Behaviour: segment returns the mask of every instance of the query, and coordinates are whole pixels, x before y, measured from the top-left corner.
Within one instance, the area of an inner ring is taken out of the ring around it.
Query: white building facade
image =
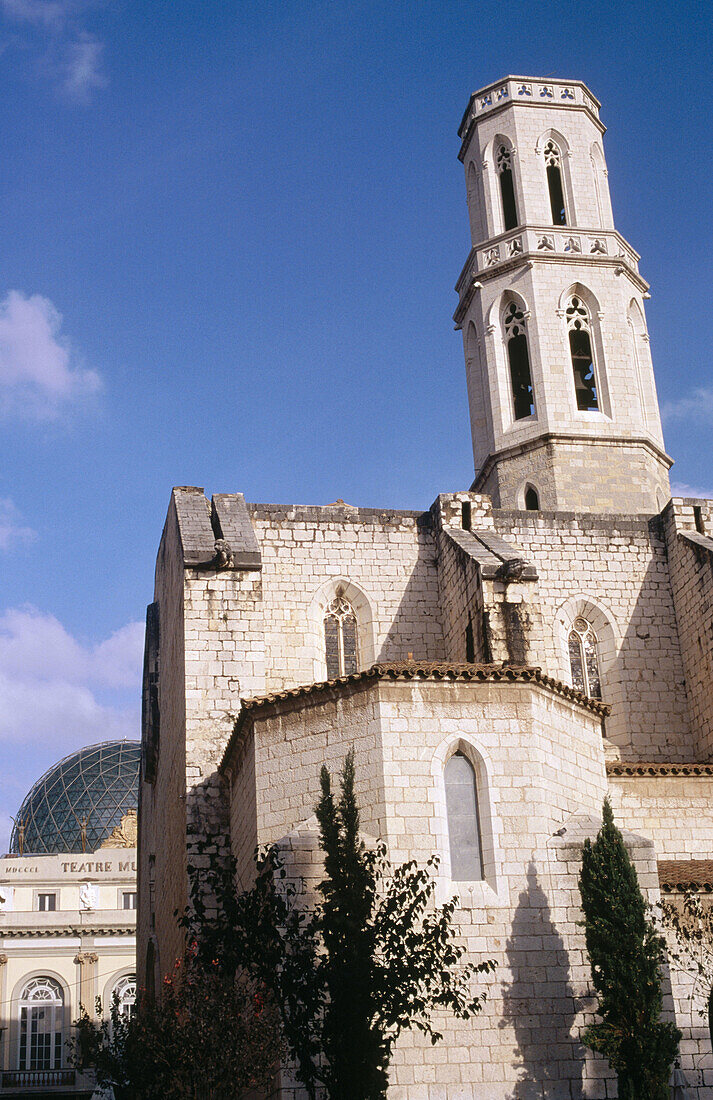
[[[441,494],[427,512],[250,504],[238,493],[206,498],[198,487],[174,488],[158,556],[154,599],[147,617],[139,852],[138,962],[140,982],[155,987],[183,950],[173,913],[187,902],[187,868],[196,836],[211,836],[217,850],[231,848],[247,883],[255,845],[279,842],[295,871],[311,881],[319,875],[313,814],[322,762],[335,771],[354,746],[363,829],[386,842],[393,861],[441,855],[440,897],[459,896],[458,926],[473,956],[499,961],[484,1012],[473,1021],[442,1020],[443,1043],[435,1047],[407,1034],[393,1057],[391,1095],[399,1100],[502,1100],[542,1095],[576,1100],[617,1095],[608,1065],[583,1049],[579,1037],[595,1009],[581,928],[577,881],[583,839],[598,832],[603,798],[609,794],[649,897],[657,899],[660,883],[697,882],[713,845],[713,501],[672,499],[645,322],[646,283],[638,272],[638,256],[614,228],[597,100],[581,82],[509,77],[472,96],[460,128],[473,245],[457,284],[456,324],[463,330],[476,476],[470,490]],[[703,1099],[713,1087],[711,1044],[698,990],[671,973],[667,1007],[684,1033],[680,1064],[692,1097]],[[276,1083],[276,1096],[300,1097],[299,1087],[287,1079]]]
[[[84,1010],[94,1019],[98,1011],[108,1017],[115,993],[122,1013],[133,1014],[136,998],[137,817],[136,812],[139,747],[136,742],[118,741],[87,747],[58,762],[36,782],[17,813],[9,854],[0,857],[0,1097],[90,1098],[95,1088],[94,1074],[75,1071],[70,1048],[74,1025]]]

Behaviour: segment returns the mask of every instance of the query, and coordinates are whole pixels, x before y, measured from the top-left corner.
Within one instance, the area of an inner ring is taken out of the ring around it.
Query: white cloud
[[[134,688],[138,696],[141,674],[144,626],[137,622],[128,623],[96,646],[82,644],[69,633],[56,617],[29,606],[7,609],[0,617],[0,677],[42,685],[52,685],[53,689],[78,688],[85,693],[95,689],[117,689]],[[0,731],[3,719],[0,713]]]
[[[68,97],[76,101],[86,101],[94,90],[105,87],[107,82],[103,69],[103,59],[104,43],[93,36],[83,32],[77,40],[67,46],[67,64],[63,90]]]
[[[140,687],[144,628],[141,623],[129,623],[97,645],[84,645],[71,635],[55,617],[30,607],[8,609],[0,617],[0,739],[24,745],[51,745],[54,758],[80,745],[120,737],[135,739],[139,736]]]
[[[0,498],[0,551],[10,550],[16,546],[31,543],[37,536],[33,529],[24,525],[19,511],[10,498]]]
[[[37,294],[29,296],[12,289],[0,304],[0,409],[39,418],[53,418],[69,403],[95,393],[100,387],[100,377],[96,372],[80,366],[67,338],[61,334],[62,318],[51,301]]]
[[[18,38],[18,44],[26,56],[27,50],[34,51],[38,65],[38,71],[49,76],[65,98],[76,103],[88,102],[93,92],[106,86],[108,82],[103,67],[104,42],[86,30],[83,17],[86,10],[97,6],[102,0],[0,0],[0,11],[8,21],[25,27],[24,34]]]
[[[699,387],[674,400],[663,402],[661,406],[662,419],[666,424],[677,420],[696,421],[703,421],[708,422],[713,414],[713,388]]]
[[[672,482],[671,487],[672,495],[676,497],[701,498],[704,499],[713,499],[713,488],[703,488],[685,483],[680,483]]]
[[[29,24],[55,30],[60,29],[74,6],[66,0],[0,0],[2,11],[7,18],[17,22]]]
[[[40,775],[65,755],[85,745],[116,739],[139,740],[141,673],[144,625],[130,622],[96,645],[86,644],[74,637],[55,617],[32,607],[10,608],[0,615],[0,740],[3,744],[3,766],[0,772],[0,847],[8,833],[8,815],[15,814],[25,792]]]

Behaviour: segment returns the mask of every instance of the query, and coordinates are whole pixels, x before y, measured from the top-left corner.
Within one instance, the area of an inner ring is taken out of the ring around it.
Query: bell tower
[[[639,274],[637,253],[614,228],[597,100],[582,82],[510,77],[474,93],[458,130],[462,143],[459,157],[465,168],[472,248],[456,286],[459,302],[454,319],[463,334],[476,475],[472,490],[490,495],[496,507],[627,513],[658,513],[670,497],[668,472],[672,462],[665,453],[644,311],[649,286]]]

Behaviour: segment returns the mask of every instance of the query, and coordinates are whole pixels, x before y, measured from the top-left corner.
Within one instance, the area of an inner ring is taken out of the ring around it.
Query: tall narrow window
[[[358,667],[357,630],[357,620],[351,605],[341,596],[337,596],[326,609],[324,623],[327,675],[330,679],[356,672]]]
[[[473,881],[483,879],[476,779],[475,772],[469,760],[458,751],[448,759],[445,766],[444,777],[452,879],[456,881]]]
[[[514,187],[514,180],[512,168],[512,149],[503,143],[497,148],[496,165],[498,173],[505,231],[515,228],[518,224],[517,210]]]
[[[511,301],[506,308],[504,318],[504,327],[513,396],[514,415],[516,420],[531,416],[534,412],[534,403],[526,328],[524,313],[517,303]]]
[[[59,983],[48,977],[33,978],[25,987],[20,1000],[19,1070],[51,1070],[61,1068],[63,1047],[63,994]]]
[[[549,140],[545,146],[544,153],[552,220],[554,225],[567,225],[566,214],[560,150],[553,140]]]
[[[572,365],[573,369],[577,408],[582,411],[597,411],[599,407],[591,334],[591,324],[588,309],[579,297],[573,296],[567,304],[566,316]]]
[[[568,640],[572,685],[591,698],[601,699],[601,684],[597,651],[597,638],[590,624],[584,617],[577,617],[574,622]]]

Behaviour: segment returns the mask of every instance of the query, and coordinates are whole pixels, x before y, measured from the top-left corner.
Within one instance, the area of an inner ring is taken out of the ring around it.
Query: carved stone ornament
[[[0,884],[0,912],[7,912],[12,911],[14,898],[14,887],[4,884]]]
[[[79,893],[79,907],[81,911],[92,911],[96,909],[98,904],[98,892],[96,887],[90,882],[86,882],[81,885]]]
[[[137,811],[129,808],[128,813],[122,816],[120,824],[114,827],[111,833],[100,846],[101,849],[112,848],[133,848],[137,847],[138,831]]]
[[[8,962],[8,957],[6,954],[2,953],[1,955],[0,953],[0,967],[4,965]]]
[[[92,965],[98,962],[98,954],[91,952],[81,952],[76,955],[74,960],[77,965]]]
[[[218,569],[223,569],[232,568],[234,564],[234,560],[232,550],[228,541],[224,539],[216,539],[214,545],[215,553],[214,566]]]

